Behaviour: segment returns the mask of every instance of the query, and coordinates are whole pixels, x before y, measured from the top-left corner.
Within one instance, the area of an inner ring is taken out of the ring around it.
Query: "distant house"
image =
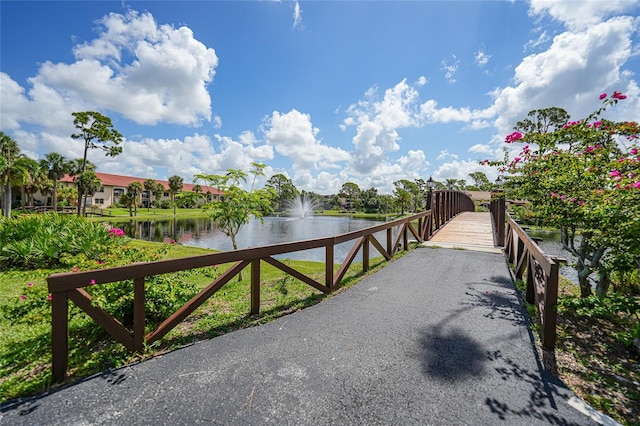
[[[101,188],[91,197],[87,198],[87,207],[94,206],[104,208],[111,206],[117,203],[122,195],[126,194],[128,185],[133,182],[138,182],[144,186],[145,178],[126,176],[95,172],[102,184]],[[157,202],[163,199],[170,199],[169,182],[165,180],[155,180],[156,183],[162,184],[165,189],[160,199],[156,200],[154,194],[144,189],[141,196],[143,207],[149,207],[152,202]],[[224,194],[216,188],[204,185],[200,185],[201,189],[201,193],[207,201],[219,201]],[[60,181],[62,185],[71,186],[75,186],[74,178],[66,174]],[[189,192],[193,192],[193,188],[196,184],[184,183],[182,191]]]

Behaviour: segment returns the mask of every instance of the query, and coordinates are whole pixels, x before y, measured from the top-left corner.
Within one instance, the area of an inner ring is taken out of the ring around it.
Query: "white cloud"
[[[479,67],[484,67],[489,61],[491,57],[492,56],[488,54],[482,50],[480,50],[475,54],[474,59],[476,63]]]
[[[525,53],[528,50],[532,50],[543,44],[547,43],[550,39],[546,31],[542,31],[538,37],[538,38],[534,40],[530,40],[525,44],[524,49]]]
[[[599,107],[598,96],[601,92],[622,91],[632,96],[638,88],[632,79],[632,74],[623,68],[625,64],[634,53],[632,49],[632,36],[638,30],[640,19],[621,16],[589,27],[582,32],[567,32],[557,35],[550,46],[546,51],[525,57],[516,68],[514,77],[515,85],[496,90],[494,108],[500,114],[495,123],[499,133],[504,134],[508,133],[517,120],[523,119],[530,110],[558,106],[566,109],[575,117],[584,116]],[[636,98],[615,108],[620,113],[640,110],[640,101]]]
[[[459,67],[460,62],[456,55],[452,55],[452,62],[448,62],[444,60],[441,63],[441,68],[444,72],[444,76],[447,81],[452,84],[456,82],[456,80],[454,77]]]
[[[443,160],[447,158],[449,158],[458,159],[458,155],[453,153],[451,153],[446,149],[441,151],[437,157],[437,160]]]
[[[320,167],[332,167],[339,163],[350,159],[349,153],[339,148],[331,147],[321,143],[317,138],[319,130],[312,125],[310,114],[302,113],[294,109],[287,113],[273,112],[271,117],[266,119],[264,125],[265,129],[264,133],[267,144],[274,147],[277,153],[293,160],[293,170],[306,169],[314,169]]]
[[[569,30],[576,31],[584,30],[590,26],[598,24],[605,18],[617,13],[623,13],[637,7],[640,2],[636,0],[578,1],[536,0],[531,0],[529,12],[529,16],[539,16],[547,14],[566,25]]]
[[[469,152],[480,153],[489,153],[493,151],[492,147],[490,145],[484,144],[476,144],[474,145],[468,149]]]
[[[469,173],[480,171],[484,173],[490,181],[496,180],[498,174],[497,171],[490,167],[481,165],[477,161],[465,160],[457,161],[457,160],[441,164],[432,175],[435,180],[443,182],[447,179],[463,179],[470,183]]]
[[[293,28],[298,28],[302,26],[302,12],[299,1],[295,0],[293,8],[294,8],[293,17],[294,19]]]
[[[36,75],[28,80],[32,87],[25,95],[24,89],[9,88],[13,97],[22,96],[17,105],[22,108],[22,120],[29,121],[28,116],[46,120],[49,113],[65,116],[63,122],[69,122],[70,111],[79,110],[78,106],[92,109],[113,111],[137,123],[151,125],[163,122],[195,125],[204,120],[214,120],[214,126],[220,126],[220,117],[212,117],[210,97],[207,86],[213,79],[218,60],[214,50],[197,41],[188,27],[175,28],[169,25],[158,25],[150,14],[130,11],[124,15],[113,13],[102,18],[97,38],[74,47],[75,62],[69,64],[44,62]],[[5,102],[3,97],[2,106],[4,114]],[[129,61],[122,60],[131,57]]]
[[[425,76],[420,76],[416,82],[416,86],[421,87],[428,83],[428,81]]]
[[[464,127],[464,130],[480,130],[491,126],[491,125],[487,120],[481,119],[473,119],[469,124]]]
[[[457,121],[464,122],[471,122],[475,120],[488,119],[494,116],[495,112],[493,106],[482,110],[476,109],[472,110],[466,107],[458,108],[449,107],[439,108],[436,100],[429,100],[420,105],[420,116],[428,122],[438,123],[445,123]],[[481,121],[476,125],[481,126]]]
[[[376,88],[369,89],[365,94],[366,100],[350,106],[347,110],[349,117],[342,122],[344,126],[357,125],[356,135],[351,139],[355,148],[352,156],[350,166],[355,172],[363,174],[369,173],[380,163],[386,161],[387,154],[399,150],[399,135],[396,129],[417,126],[416,105],[418,98],[418,92],[412,87],[408,85],[405,78],[395,86],[386,90],[382,100],[375,100]]]

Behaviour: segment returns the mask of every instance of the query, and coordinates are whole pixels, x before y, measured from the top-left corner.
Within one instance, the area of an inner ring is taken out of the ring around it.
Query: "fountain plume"
[[[290,201],[287,209],[290,215],[302,218],[304,218],[312,215],[315,208],[317,208],[317,204],[315,200],[305,195],[297,195],[296,198]]]

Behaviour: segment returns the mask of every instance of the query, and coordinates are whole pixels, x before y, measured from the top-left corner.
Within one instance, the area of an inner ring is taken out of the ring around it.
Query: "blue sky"
[[[483,171],[493,180],[497,171],[476,162],[486,158],[501,158],[504,136],[532,109],[561,106],[577,119],[599,107],[598,94],[618,90],[629,98],[610,113],[613,119],[639,120],[640,1],[409,1],[405,2],[353,1],[106,1],[9,1],[1,0],[0,127],[14,138],[26,154],[36,159],[53,150],[71,159],[83,156],[81,144],[68,136],[73,132],[71,111],[97,110],[109,116],[125,138],[123,154],[113,159],[94,151],[89,156],[101,172],[165,179],[177,173],[190,183],[195,173],[221,173],[230,168],[248,170],[252,160],[267,164],[266,177],[284,172],[299,189],[335,194],[347,180],[388,194],[398,179],[467,179],[470,172]]]

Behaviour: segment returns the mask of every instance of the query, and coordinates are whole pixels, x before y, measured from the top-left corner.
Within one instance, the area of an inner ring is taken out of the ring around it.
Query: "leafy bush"
[[[162,200],[156,202],[157,208],[162,209],[168,209],[172,207],[172,204],[170,200],[166,199],[162,199]]]
[[[98,261],[113,252],[120,242],[118,236],[110,234],[109,229],[101,224],[87,221],[72,215],[61,215],[52,213],[39,215],[25,215],[15,219],[4,219],[0,221],[0,267],[31,268],[37,268],[67,266],[66,260],[70,256],[83,255],[85,259]]]
[[[28,282],[24,287],[21,294],[17,300],[11,300],[5,303],[0,306],[0,311],[5,318],[9,320],[12,324],[21,323],[36,323],[46,321],[50,321],[50,306],[51,296],[49,295],[46,287],[41,285],[36,285],[32,282]]]
[[[560,310],[570,310],[575,311],[578,315],[590,318],[599,318],[609,320],[619,324],[621,331],[616,334],[616,338],[627,346],[630,346],[634,340],[640,338],[640,321],[637,319],[640,314],[640,298],[615,293],[605,297],[600,297],[593,295],[585,298],[577,297],[568,297],[560,300],[558,306]]]
[[[570,297],[564,298],[560,301],[559,306],[561,308],[574,310],[578,315],[598,318],[613,319],[619,314],[635,315],[640,313],[640,301],[636,298],[613,293],[606,297],[600,297],[593,295],[585,298],[575,297]]]

